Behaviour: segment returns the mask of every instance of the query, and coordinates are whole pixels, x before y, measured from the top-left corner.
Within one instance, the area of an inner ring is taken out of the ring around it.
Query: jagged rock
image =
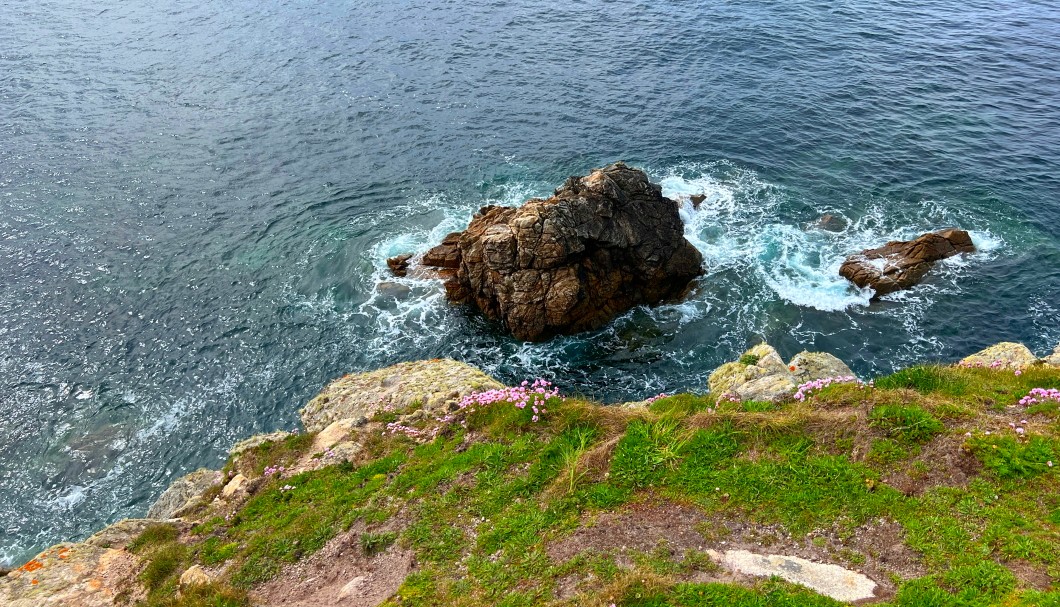
[[[434,247],[424,254],[422,264],[426,266],[455,269],[459,267],[461,258],[460,241],[463,233],[457,232],[448,234],[443,240],[442,243]]]
[[[692,203],[694,209],[698,209],[701,204],[706,198],[706,194],[694,194],[690,196],[690,200]]]
[[[198,565],[193,565],[182,573],[179,579],[179,587],[185,587],[210,584],[214,578],[204,569]]]
[[[452,234],[423,257],[424,265],[457,269],[445,282],[447,296],[452,302],[474,305],[489,318],[501,321],[516,338],[532,341],[597,328],[636,305],[655,304],[682,296],[692,280],[702,273],[702,255],[683,237],[683,227],[675,202],[662,196],[660,186],[650,183],[645,173],[618,162],[583,177],[571,177],[549,199],[532,199],[519,208],[490,206],[480,209],[465,232]]]
[[[860,287],[873,289],[877,297],[918,284],[937,261],[962,253],[974,252],[975,248],[967,231],[955,229],[925,234],[912,241],[891,241],[882,247],[866,250],[861,253],[849,256],[840,267],[839,274]]]
[[[971,355],[961,360],[958,365],[968,367],[978,367],[997,368],[1014,370],[1029,367],[1037,362],[1037,357],[1023,344],[1011,342],[1002,342],[989,347],[977,353]]]
[[[802,384],[810,381],[832,377],[845,377],[854,375],[850,368],[840,359],[828,353],[803,351],[798,354],[789,361],[788,366],[797,384]]]
[[[301,419],[308,432],[321,431],[336,421],[350,419],[358,423],[383,410],[402,412],[416,405],[428,413],[442,413],[453,410],[464,396],[476,392],[500,388],[504,386],[475,367],[450,359],[431,360],[402,363],[367,373],[348,375],[333,382],[301,410]]]
[[[750,362],[732,362],[723,364],[710,375],[708,382],[710,392],[719,396],[726,395],[744,401],[775,401],[792,395],[797,387],[796,380],[775,349],[767,344],[760,344],[746,351],[740,360]]]
[[[833,564],[818,563],[799,557],[774,554],[758,554],[743,550],[728,550],[723,553],[713,550],[708,550],[709,556],[723,567],[735,572],[758,577],[779,577],[789,582],[807,587],[818,593],[842,602],[852,602],[874,598],[877,584],[865,575]]]
[[[0,604],[9,607],[109,607],[115,604],[116,597],[124,594],[132,604],[146,595],[136,578],[140,566],[140,559],[124,549],[125,545],[141,533],[145,527],[158,522],[144,519],[130,519],[115,524],[97,533],[83,543],[62,543],[45,550],[23,565],[0,578]]]
[[[207,489],[216,484],[221,482],[221,473],[215,470],[199,469],[176,480],[164,491],[148,511],[147,518],[154,519],[168,519],[174,517],[177,513],[198,500]]]
[[[398,277],[403,277],[407,275],[409,264],[413,256],[412,254],[403,254],[390,258],[386,260],[387,265],[393,274]]]
[[[1059,342],[1051,355],[1047,356],[1043,359],[1043,363],[1047,365],[1056,367],[1060,367],[1060,344]]]

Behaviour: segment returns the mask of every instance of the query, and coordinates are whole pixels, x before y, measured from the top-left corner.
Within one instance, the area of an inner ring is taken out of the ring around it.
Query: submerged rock
[[[962,359],[958,365],[966,367],[978,367],[1008,369],[1013,370],[1026,368],[1036,363],[1038,359],[1027,347],[1022,344],[1013,342],[1001,342]]]
[[[331,383],[301,410],[301,419],[307,431],[312,432],[323,430],[338,420],[365,420],[384,410],[402,412],[416,404],[427,413],[443,413],[454,409],[463,397],[474,392],[503,388],[501,384],[475,367],[449,359],[430,360],[402,363],[370,372],[345,376]]]
[[[862,288],[873,288],[876,297],[911,287],[919,283],[937,261],[962,253],[973,253],[975,249],[968,232],[955,228],[922,235],[913,241],[891,241],[882,247],[866,250],[861,253],[849,256],[840,267],[839,274]]]
[[[473,305],[491,319],[498,320],[517,338],[536,342],[557,335],[595,329],[636,305],[657,303],[678,298],[686,292],[691,281],[702,273],[702,256],[685,238],[676,203],[662,196],[660,186],[650,183],[645,173],[618,162],[583,177],[571,177],[549,199],[532,199],[519,208],[489,206],[481,209],[464,232],[451,234],[423,257],[423,265],[457,270],[445,280],[447,297],[453,302]]]
[[[746,351],[740,360],[723,364],[709,376],[708,385],[710,392],[722,398],[730,398],[742,401],[778,401],[792,396],[800,384],[818,379],[853,376],[852,372],[845,363],[831,354],[804,351],[796,355],[786,364],[774,348],[767,344],[759,344]]]
[[[847,221],[843,218],[839,216],[831,214],[824,214],[816,220],[816,222],[812,226],[820,230],[832,232],[842,232],[847,226]]]
[[[199,469],[178,479],[171,484],[148,510],[147,519],[167,519],[176,517],[186,507],[194,504],[203,494],[210,487],[221,482],[222,476],[220,472],[215,470]]]

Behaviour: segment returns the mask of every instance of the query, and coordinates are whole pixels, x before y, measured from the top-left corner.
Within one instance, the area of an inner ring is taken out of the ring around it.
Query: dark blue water
[[[684,389],[703,389],[708,372],[763,337],[789,356],[804,348],[829,349],[867,376],[920,360],[951,360],[999,340],[1021,340],[1041,353],[1060,340],[1060,7],[1046,2],[729,2],[358,1],[32,2],[0,1],[0,560],[17,561],[60,539],[77,537],[120,517],[141,514],[169,480],[200,465],[216,466],[236,438],[297,423],[296,409],[333,376],[409,359],[449,355],[482,366],[505,380],[555,376],[566,391],[613,401]],[[596,334],[533,345],[516,344],[473,315],[444,305],[438,285],[408,281],[387,285],[383,259],[394,253],[422,250],[487,202],[517,203],[555,188],[566,177],[620,159],[644,167],[672,195],[706,193],[703,210],[684,212],[689,236],[705,254],[708,273],[688,303],[630,313]],[[982,253],[943,264],[923,286],[872,304],[835,275],[843,255],[947,225],[971,229]],[[842,215],[850,227],[837,235],[806,228],[822,213]]]

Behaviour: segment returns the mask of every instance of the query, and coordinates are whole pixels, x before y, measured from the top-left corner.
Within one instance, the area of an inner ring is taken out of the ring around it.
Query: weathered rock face
[[[385,409],[400,412],[418,403],[420,410],[430,414],[443,413],[455,408],[463,397],[474,392],[503,388],[502,384],[474,367],[449,359],[430,360],[402,363],[372,372],[349,375],[334,381],[301,410],[301,419],[307,431],[314,432],[323,430],[333,423],[342,420],[364,420]]]
[[[635,305],[654,304],[682,296],[693,279],[702,273],[702,256],[685,238],[676,203],[662,196],[659,188],[642,172],[618,162],[583,177],[572,177],[548,199],[532,199],[519,208],[491,206],[482,208],[464,232],[452,234],[423,257],[423,265],[457,270],[445,280],[447,296],[452,302],[472,304],[490,318],[501,321],[516,338],[532,341],[597,328]]]
[[[1025,345],[1013,342],[1001,342],[962,359],[958,365],[966,367],[978,367],[1008,369],[1013,370],[1026,368],[1036,363],[1038,359]]]
[[[0,605],[11,607],[45,607],[54,606],[103,607],[117,604],[116,599],[122,596],[130,603],[143,598],[145,593],[136,578],[140,565],[140,559],[123,548],[155,520],[131,519],[114,524],[81,543],[62,543],[50,548],[0,579]]]
[[[150,508],[147,514],[147,518],[154,519],[167,519],[179,516],[180,511],[197,501],[209,487],[221,483],[221,473],[214,470],[200,469],[174,481]]]
[[[852,372],[845,363],[831,354],[803,351],[786,364],[774,348],[766,344],[759,344],[745,352],[740,361],[726,363],[717,368],[708,379],[709,390],[713,394],[742,401],[778,401],[792,396],[800,384],[818,379],[853,376]]]
[[[962,230],[951,229],[925,234],[912,241],[891,241],[882,247],[867,250],[847,258],[841,266],[839,274],[862,288],[868,287],[873,289],[877,297],[896,291],[909,288],[920,282],[937,261],[962,253],[972,253],[976,250],[967,231]]]

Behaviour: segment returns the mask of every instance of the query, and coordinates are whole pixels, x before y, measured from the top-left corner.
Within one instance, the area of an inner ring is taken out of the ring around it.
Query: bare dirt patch
[[[661,501],[654,501],[635,505],[621,512],[600,514],[595,520],[588,520],[573,534],[548,546],[547,553],[556,562],[564,562],[586,552],[611,554],[619,566],[632,566],[629,551],[649,552],[663,548],[668,550],[673,560],[680,561],[686,551],[727,550],[745,550],[762,554],[780,554],[805,558],[816,562],[837,564],[864,574],[877,582],[876,599],[890,598],[897,591],[892,578],[911,579],[927,574],[919,554],[904,545],[904,531],[897,522],[884,519],[873,521],[850,532],[837,529],[821,529],[802,537],[793,537],[779,525],[760,525],[720,515],[709,515],[692,506]],[[698,582],[742,582],[750,579],[714,569],[689,572],[687,580]],[[570,593],[572,584],[568,581],[564,594]]]
[[[920,453],[909,463],[885,476],[883,482],[909,496],[919,496],[929,489],[940,486],[953,487],[964,486],[981,471],[982,464],[973,454],[962,448],[965,437],[949,435],[937,438],[923,446]]]
[[[352,529],[334,538],[319,551],[300,561],[287,566],[275,578],[252,593],[255,603],[268,607],[320,607],[338,605],[345,607],[376,607],[395,593],[415,567],[414,552],[393,545],[381,553],[373,556],[365,555],[360,540],[364,527],[357,525]]]

